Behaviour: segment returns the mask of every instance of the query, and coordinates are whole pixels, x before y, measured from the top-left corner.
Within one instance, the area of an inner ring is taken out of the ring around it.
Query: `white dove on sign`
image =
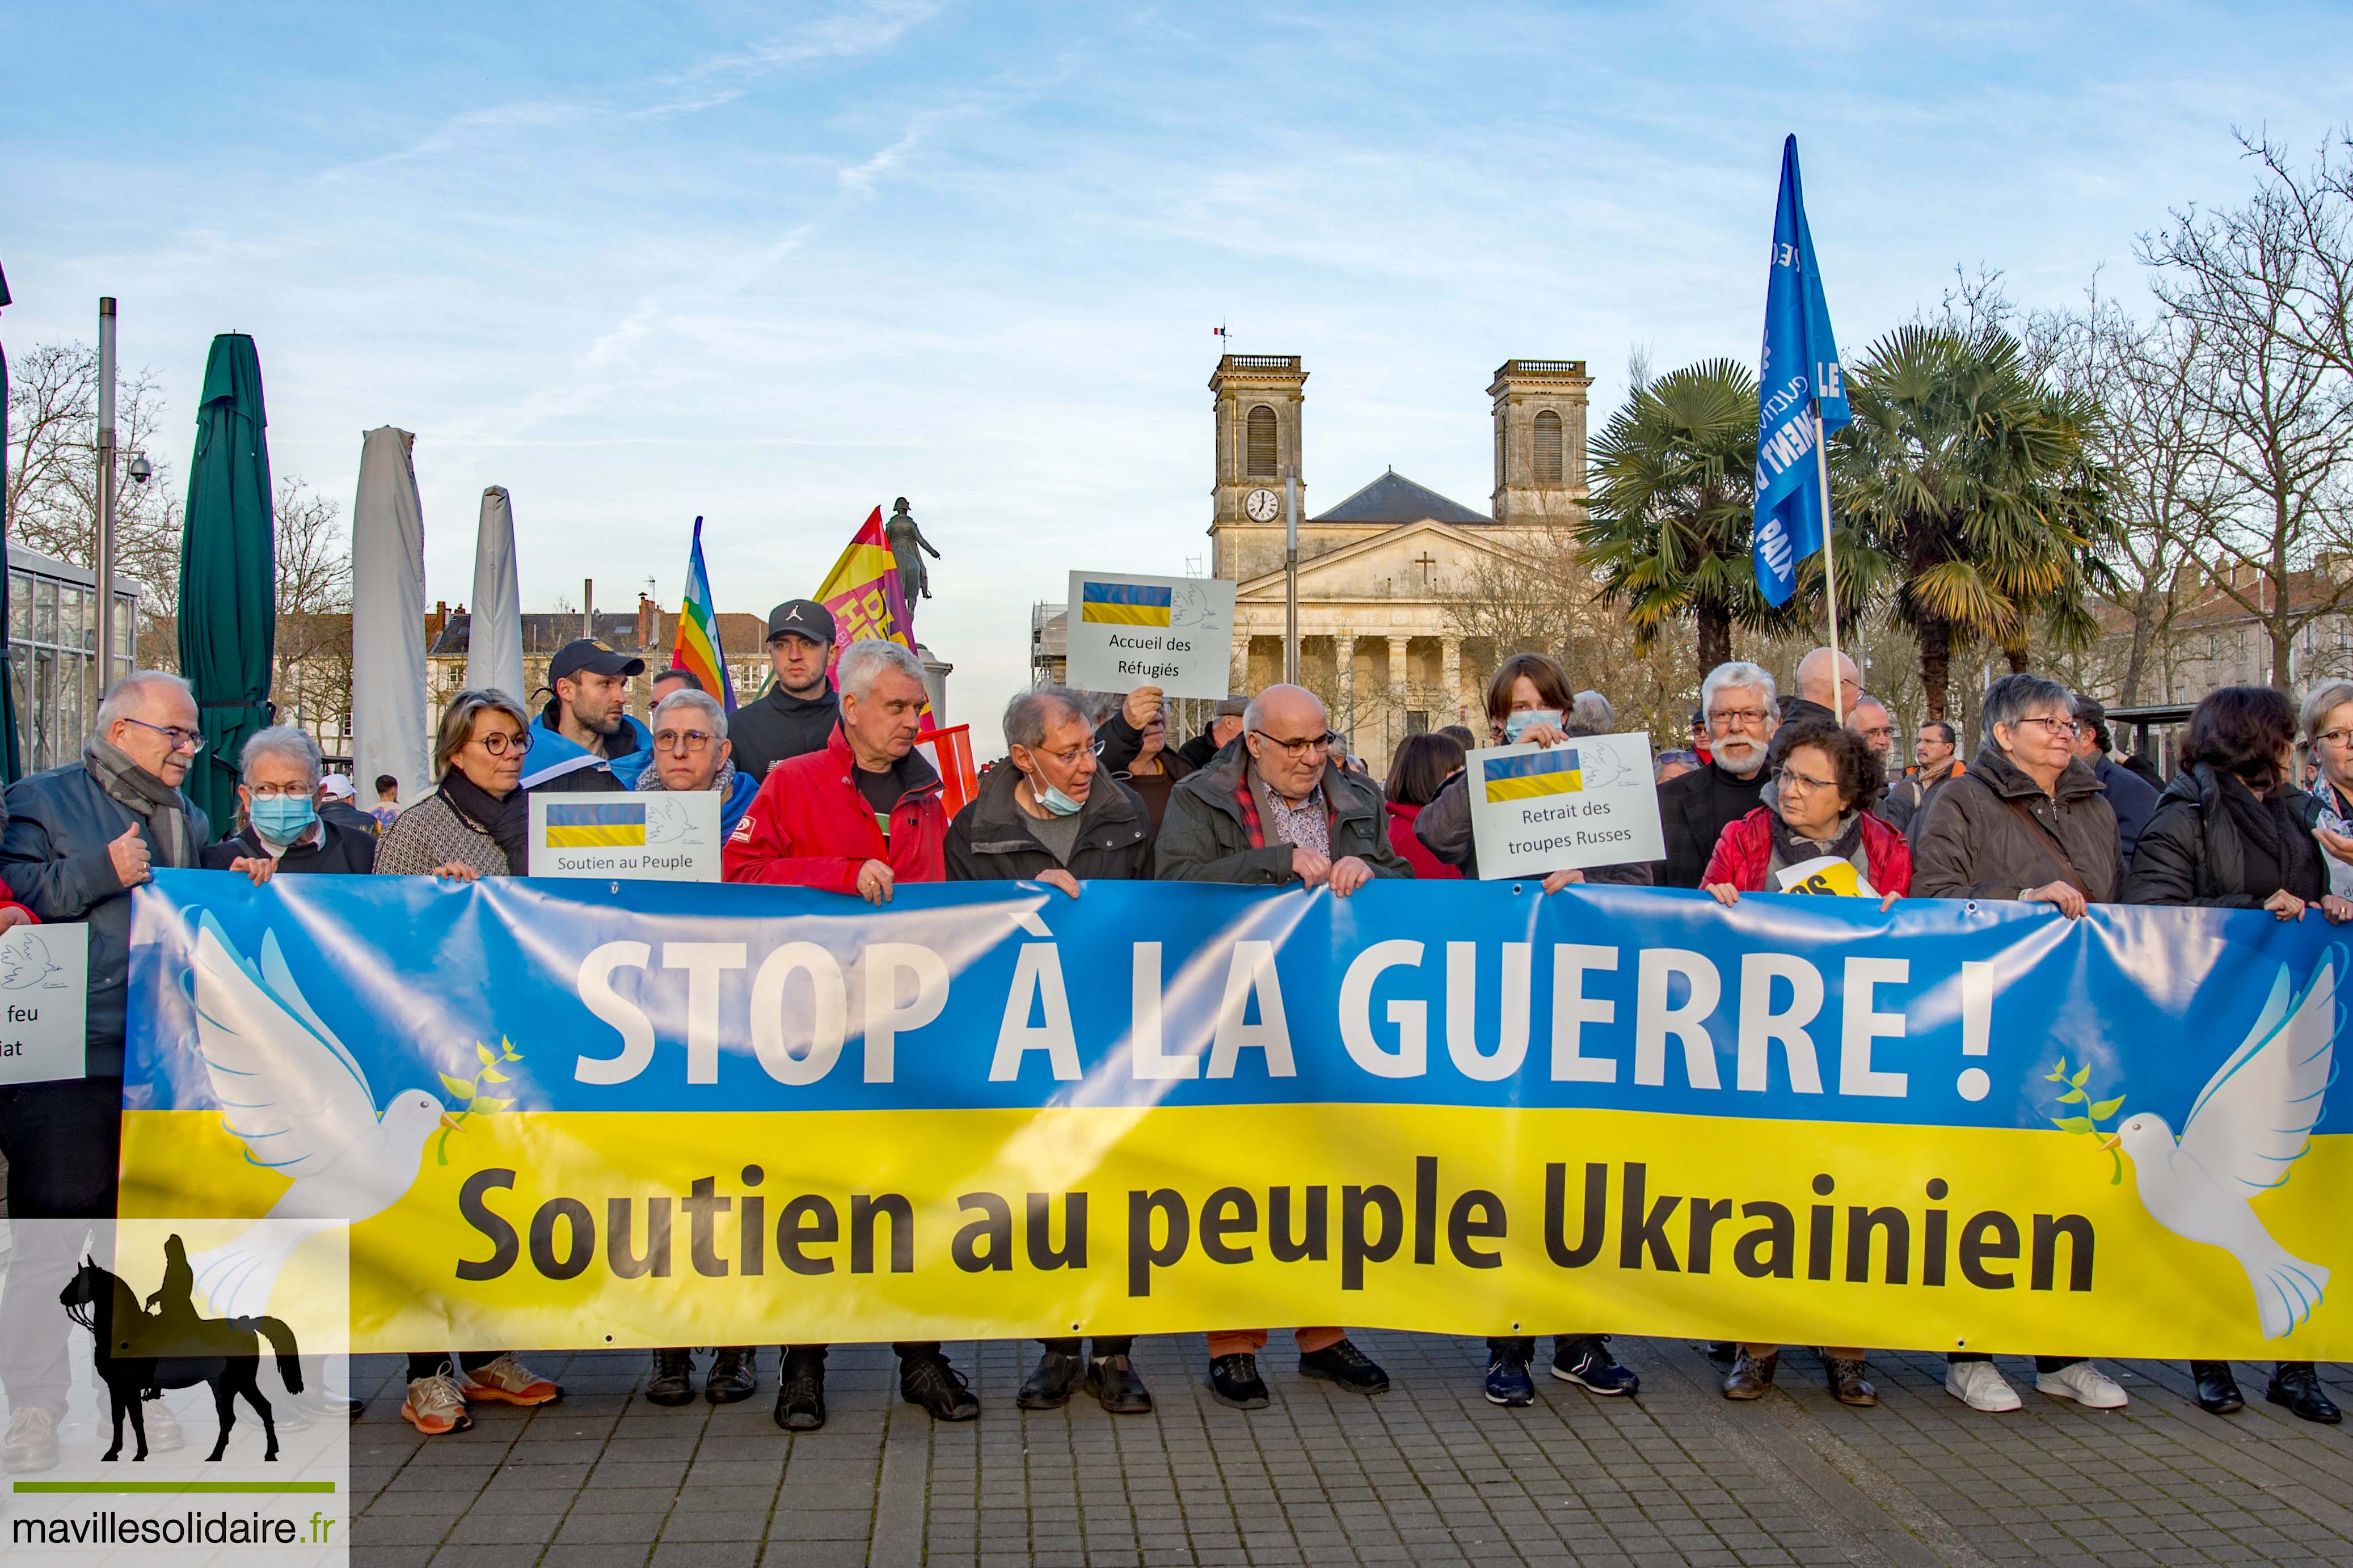
[[[192,1259],[196,1285],[223,1316],[258,1315],[265,1310],[280,1270],[303,1238],[332,1226],[365,1220],[396,1204],[417,1181],[425,1142],[438,1125],[456,1126],[436,1097],[419,1089],[400,1091],[379,1117],[364,1072],[303,997],[271,932],[264,934],[259,972],[231,947],[209,914],[201,916],[191,980],[199,1051],[226,1128],[245,1142],[248,1160],[290,1177],[291,1184],[265,1217],[299,1223],[254,1231]]]
[[[0,989],[17,990],[32,988],[58,972],[58,966],[50,963],[45,944],[28,931],[21,931],[13,941],[0,944]]]
[[[2320,1302],[2330,1270],[2293,1257],[2274,1240],[2250,1206],[2253,1194],[2284,1184],[2290,1165],[2304,1153],[2333,1077],[2333,1045],[2337,1026],[2333,963],[2324,963],[2302,994],[2291,999],[2289,973],[2283,965],[2267,1001],[2249,1036],[2201,1090],[2179,1137],[2158,1115],[2137,1114],[2122,1122],[2113,1139],[2133,1158],[2137,1191],[2150,1216],[2179,1237],[2228,1250],[2245,1270],[2254,1292],[2263,1334],[2272,1340],[2290,1334]]]

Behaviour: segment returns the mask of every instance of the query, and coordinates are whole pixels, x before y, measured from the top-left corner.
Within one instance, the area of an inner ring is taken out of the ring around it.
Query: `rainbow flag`
[[[1082,582],[1082,623],[1103,623],[1168,627],[1171,623],[1173,595],[1171,588],[1127,583],[1102,583]]]
[[[837,662],[841,649],[860,637],[881,637],[913,650],[909,609],[901,592],[896,561],[884,539],[879,504],[869,514],[813,596],[836,618],[836,647],[832,661]],[[922,729],[927,732],[936,727],[928,705],[923,718]]]
[[[1487,800],[1490,804],[1582,791],[1578,754],[1575,750],[1563,747],[1542,752],[1483,759],[1482,768]]]
[[[691,671],[700,679],[705,691],[720,699],[725,710],[732,712],[736,705],[721,644],[715,609],[700,540],[703,518],[696,517],[685,586],[670,668]]]
[[[550,803],[546,809],[546,841],[549,847],[642,847],[647,843],[646,807],[642,802],[631,803],[566,804]]]

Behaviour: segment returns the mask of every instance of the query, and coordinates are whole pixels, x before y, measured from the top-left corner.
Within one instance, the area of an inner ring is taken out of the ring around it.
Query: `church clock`
[[[1278,515],[1281,506],[1280,497],[1271,489],[1261,488],[1250,492],[1244,502],[1245,514],[1252,521],[1262,523],[1273,521]]]

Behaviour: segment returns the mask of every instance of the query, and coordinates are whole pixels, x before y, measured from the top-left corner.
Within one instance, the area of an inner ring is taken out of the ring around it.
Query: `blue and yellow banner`
[[[643,802],[566,804],[551,803],[546,805],[546,841],[549,847],[643,847],[647,841],[647,813]]]
[[[1749,896],[1730,910],[1696,893],[1510,883],[1375,883],[1351,898],[1180,884],[902,886],[888,907],[786,888],[285,876],[259,889],[227,873],[163,871],[136,895],[121,1203],[126,1215],[206,1214],[350,1222],[354,1350],[700,1344],[1149,1332],[1321,1322],[1472,1334],[1575,1331],[1892,1347],[2173,1357],[2353,1358],[2353,1318],[2328,1288],[2348,1258],[2353,1116],[2334,1087],[2346,956],[2328,927],[2242,911],[2104,909],[2073,923],[2042,905]],[[259,1243],[213,1248],[199,1287],[218,1310],[259,1310],[289,1257]]]
[[[1087,622],[1168,627],[1172,623],[1173,590],[1168,587],[1131,583],[1085,581],[1082,585],[1082,621]]]
[[[1546,751],[1484,758],[1481,764],[1487,799],[1490,803],[1536,798],[1553,795],[1580,793],[1583,781],[1577,750],[1562,747]]]

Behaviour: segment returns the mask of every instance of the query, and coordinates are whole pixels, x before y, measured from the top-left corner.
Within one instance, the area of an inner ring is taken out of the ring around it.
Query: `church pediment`
[[[1301,597],[1323,600],[1357,598],[1410,599],[1436,595],[1480,559],[1511,559],[1513,536],[1488,524],[1471,529],[1425,519],[1401,525],[1301,562],[1299,571]],[[1279,570],[1245,580],[1237,585],[1238,603],[1283,602],[1284,574]]]

